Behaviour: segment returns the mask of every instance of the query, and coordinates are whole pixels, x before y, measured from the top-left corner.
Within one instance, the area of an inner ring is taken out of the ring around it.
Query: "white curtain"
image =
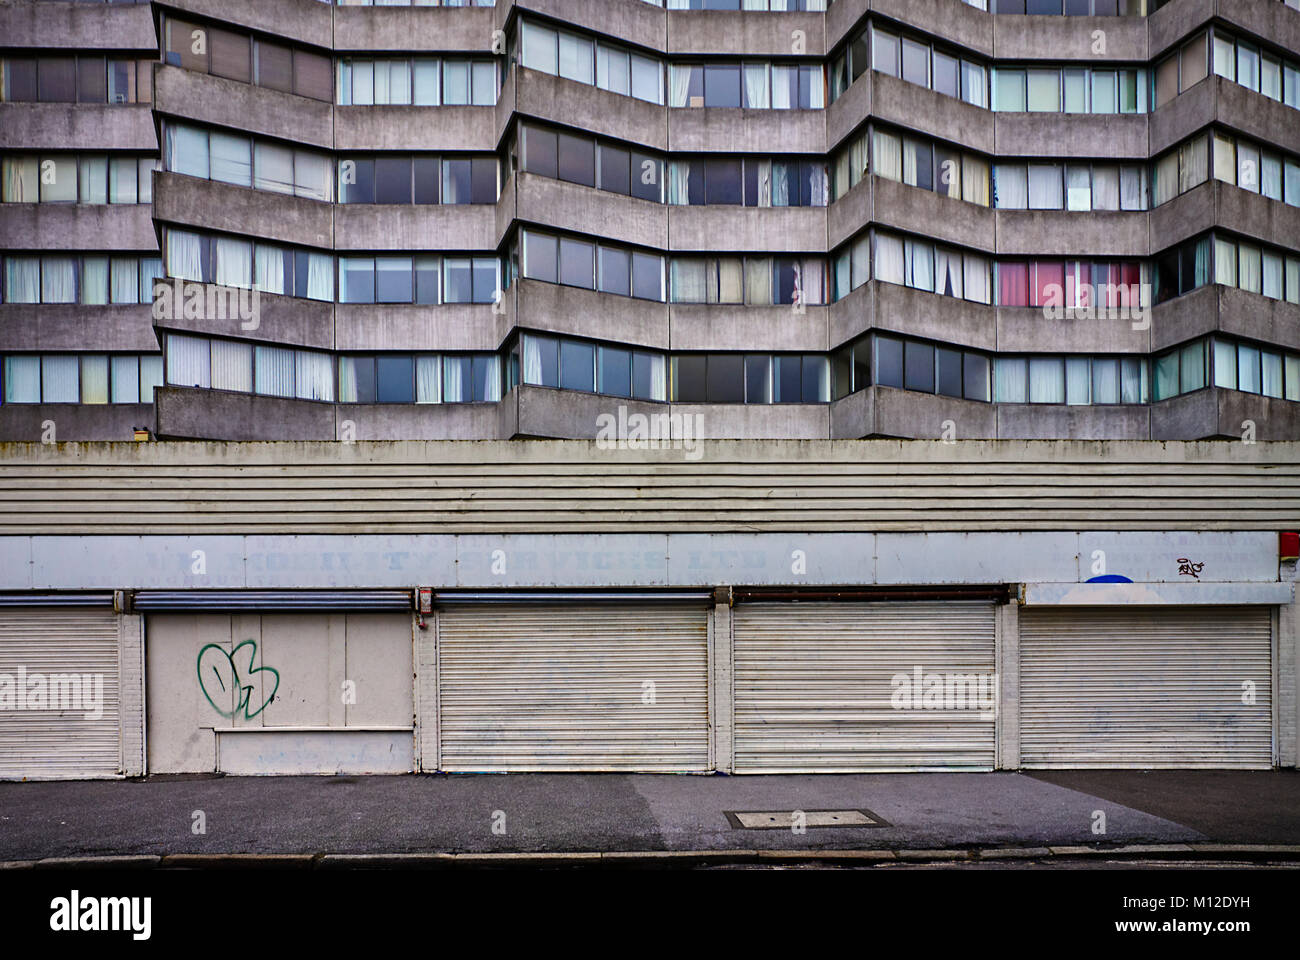
[[[794,106],[790,95],[792,87],[797,89],[798,75],[798,67],[772,65],[771,70],[771,99],[770,106],[774,109],[790,109]]]
[[[295,368],[294,351],[290,349],[258,345],[255,351],[255,390],[257,394],[281,397],[294,397],[294,372]]]
[[[140,163],[132,158],[120,158],[116,157],[111,160],[109,168],[109,202],[116,204],[129,204],[150,202],[152,187],[152,182],[148,177],[140,178]],[[206,154],[203,166],[206,174]],[[203,147],[206,151],[206,140]]]
[[[333,200],[333,185],[332,181],[333,165],[326,156],[307,151],[295,151],[294,158],[295,171],[294,176],[296,196],[325,201]]]
[[[990,303],[990,272],[989,263],[985,257],[971,254],[965,254],[963,260],[965,299],[974,302],[986,304]]]
[[[1179,150],[1180,167],[1179,192],[1187,192],[1208,179],[1208,140],[1204,135],[1184,144]]]
[[[666,365],[664,356],[660,354],[649,355],[650,364],[651,382],[650,386],[651,400],[663,401],[667,399],[666,382]]]
[[[772,162],[771,167],[772,172],[770,205],[774,207],[784,207],[789,205],[789,192],[790,185],[789,164],[778,162]]]
[[[687,98],[691,76],[691,67],[674,65],[670,65],[669,77],[670,87],[669,93],[670,97],[669,107],[687,107]]]
[[[1237,286],[1237,250],[1235,242],[1216,237],[1214,257],[1215,263],[1215,283],[1232,287]]]
[[[41,399],[40,390],[40,356],[6,356],[4,360],[4,403],[39,403]]]
[[[443,392],[444,402],[464,402],[467,398],[466,394],[467,386],[464,379],[464,363],[462,357],[453,357],[443,363],[444,385]]]
[[[39,194],[38,181],[38,162],[36,157],[5,157],[3,161],[3,179],[2,196],[4,202],[37,202]]]
[[[307,297],[311,299],[329,301],[334,300],[334,286],[333,259],[327,254],[309,253],[308,258],[308,272]]]
[[[42,403],[79,403],[79,359],[76,355],[62,356],[44,355],[42,359],[41,380]]]
[[[852,287],[855,289],[870,280],[870,234],[864,234],[853,242],[851,253],[852,275]]]
[[[142,355],[139,360],[140,364],[140,403],[153,403],[154,388],[163,384],[163,357],[157,353],[152,355]]]
[[[282,295],[286,293],[284,270],[284,251],[277,247],[257,244],[255,248],[255,266],[256,288],[263,292]]]
[[[994,170],[995,207],[1002,209],[1028,209],[1028,188],[1026,166],[1014,164],[996,164]]]
[[[935,255],[935,273],[936,277],[935,292],[948,296],[963,298],[963,281],[962,256],[958,251],[941,248],[936,248]]]
[[[81,360],[81,393],[80,402],[86,404],[105,404],[109,402],[109,374],[108,357],[104,355],[82,355]]]
[[[896,136],[878,131],[875,134],[875,152],[874,173],[897,181],[902,178],[902,148],[900,139]]]
[[[1262,256],[1262,292],[1264,296],[1275,299],[1282,299],[1284,278],[1283,269],[1283,260],[1280,255],[1264,252]]]
[[[202,282],[202,248],[199,235],[183,231],[169,230],[167,234],[167,275],[179,279]]]
[[[1120,398],[1119,385],[1119,361],[1114,359],[1094,359],[1092,363],[1092,402],[1099,404],[1111,404],[1118,403]]]
[[[745,161],[751,163],[757,162],[758,166],[757,177],[758,192],[757,207],[769,207],[773,206],[772,173],[772,161],[768,160],[751,161]]]
[[[248,393],[252,393],[252,346],[247,343],[223,340],[213,340],[210,345],[211,377],[212,388]]]
[[[220,285],[248,288],[252,287],[252,244],[247,241],[223,237],[218,237],[216,244],[217,267],[216,272],[216,283]]]
[[[168,124],[166,133],[167,168],[174,172],[203,179],[209,179],[209,157],[208,134],[206,130],[181,124]]]
[[[251,186],[251,144],[248,138],[213,132],[210,136],[211,170],[211,179],[242,186]]]
[[[772,305],[772,262],[770,258],[759,257],[759,258],[750,257],[745,259],[746,289],[746,303],[752,305]]]
[[[100,305],[109,303],[109,261],[107,257],[85,257],[83,261],[83,271],[81,293],[81,303],[86,304]]]
[[[111,370],[111,403],[140,403],[139,364],[137,356],[114,356],[110,358]]]
[[[210,388],[210,363],[209,340],[201,338],[173,334],[167,336],[166,373],[166,383],[180,386]]]
[[[988,207],[990,200],[989,180],[990,171],[988,162],[971,156],[963,156],[962,196],[964,200]]]
[[[1066,165],[1066,201],[1067,209],[1071,211],[1090,211],[1092,207],[1092,197],[1091,172],[1089,167],[1077,165]]]
[[[139,299],[139,264],[135,258],[113,258],[111,264],[111,302],[116,303],[137,303]]]
[[[905,278],[907,286],[926,291],[934,291],[934,278],[933,247],[930,243],[907,239],[905,243]]]
[[[1121,169],[1121,206],[1123,210],[1141,210],[1146,208],[1144,184],[1145,179],[1142,173],[1142,168],[1126,167]]]
[[[1028,390],[1026,363],[1023,358],[1007,358],[999,357],[995,359],[994,374],[994,403],[1026,403]]]
[[[1029,205],[1031,209],[1059,210],[1063,208],[1062,185],[1062,171],[1059,165],[1031,164],[1028,169],[1029,183]]]
[[[829,185],[829,179],[828,166],[818,163],[812,165],[811,178],[811,205],[819,207],[826,206],[828,201]]]
[[[1030,403],[1064,403],[1064,380],[1063,359],[1057,358],[1030,357],[1029,362]]]
[[[42,262],[41,279],[41,303],[76,303],[76,273],[77,261],[70,257],[44,257]]]
[[[488,402],[500,402],[501,396],[500,357],[494,355],[488,358],[488,374],[484,399]]]
[[[751,108],[762,109],[770,108],[771,103],[769,94],[768,77],[768,69],[766,64],[745,64],[743,69],[745,100],[744,105]]]
[[[1260,293],[1262,276],[1261,271],[1261,252],[1259,248],[1245,244],[1241,244],[1238,251],[1239,274],[1239,284],[1240,288],[1249,292]]]
[[[255,148],[255,173],[254,186],[258,189],[281,193],[290,194],[294,193],[293,152],[290,148],[258,141]]]
[[[905,184],[916,186],[918,170],[918,142],[906,137],[902,143],[902,180]]]
[[[703,259],[687,258],[678,258],[671,261],[671,289],[672,301],[676,303],[705,303],[707,299],[707,267],[710,262]]]
[[[543,385],[543,376],[541,350],[541,344],[538,339],[530,335],[524,335],[523,340],[523,383],[531,385]]]
[[[1066,403],[1074,405],[1085,405],[1092,403],[1089,359],[1085,357],[1074,357],[1066,359]]]
[[[295,352],[295,374],[296,396],[300,399],[327,401],[333,402],[334,396],[331,357],[327,354],[300,350]]]
[[[357,402],[357,384],[356,367],[357,359],[352,357],[339,357],[339,402],[346,403]]]
[[[877,280],[902,285],[904,281],[904,246],[901,238],[887,234],[876,234],[875,275]]]
[[[1180,192],[1179,163],[1179,151],[1175,150],[1156,161],[1155,174],[1155,185],[1154,204],[1158,206],[1173,199]]]
[[[864,134],[856,138],[851,143],[848,156],[849,162],[848,178],[843,185],[843,190],[845,191],[860,182],[862,178],[870,172],[868,167],[869,153],[868,134]]]
[[[818,305],[825,302],[825,261],[816,257],[809,257],[801,262],[801,291],[800,302],[804,304]]]
[[[40,278],[39,257],[7,257],[4,261],[6,276],[5,301],[11,303],[40,303]]]
[[[108,158],[103,156],[81,157],[79,173],[79,199],[80,203],[103,204],[108,203]]]
[[[417,390],[416,403],[431,404],[440,403],[442,399],[442,380],[441,357],[437,355],[421,355],[416,357],[416,384]]]
[[[678,205],[684,205],[688,203],[689,197],[689,184],[691,173],[691,161],[677,160],[669,163],[669,204]]]
[[[1118,211],[1120,207],[1120,175],[1118,166],[1108,165],[1102,165],[1093,167],[1093,178],[1092,197],[1093,209],[1099,211]]]

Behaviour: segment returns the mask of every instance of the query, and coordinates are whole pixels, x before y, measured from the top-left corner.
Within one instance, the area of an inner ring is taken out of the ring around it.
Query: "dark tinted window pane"
[[[682,166],[686,168],[687,185],[686,204],[691,205],[706,205],[708,196],[707,187],[707,163],[701,159],[693,161],[681,161]]]
[[[407,157],[382,157],[375,160],[376,193],[376,202],[382,204],[411,204],[411,159]]]
[[[413,160],[414,170],[414,201],[418,204],[435,204],[439,202],[440,162],[437,157],[418,157]]]
[[[473,263],[473,303],[494,303],[496,298],[497,272],[497,262],[495,258],[474,258]]]
[[[716,354],[708,357],[707,368],[707,394],[709,402],[720,403],[744,403],[744,384],[743,355]]]
[[[341,261],[343,294],[344,302],[355,303],[373,303],[375,295],[375,269],[373,260],[365,259],[349,259]]]
[[[103,103],[107,102],[107,76],[105,59],[101,57],[78,57],[78,102],[92,102]]]
[[[959,96],[959,71],[957,59],[935,51],[933,58],[933,86],[936,91],[955,98]]]
[[[414,360],[409,356],[377,357],[377,395],[379,403],[414,403]]]
[[[800,66],[799,71],[799,109],[813,109],[813,101],[814,91],[817,92],[818,103],[824,103],[825,97],[823,70],[821,66]]]
[[[36,63],[35,59],[11,58],[4,58],[5,82],[5,99],[11,101],[33,101],[37,100]]]
[[[251,42],[250,37],[211,27],[208,32],[210,54],[213,74],[246,83],[251,81]]]
[[[657,159],[633,151],[631,155],[631,194],[635,197],[659,202],[662,195],[661,179],[662,175],[661,165]]]
[[[373,203],[375,195],[375,163],[374,159],[348,158],[342,163],[340,182],[343,192],[343,203]]]
[[[823,402],[829,398],[823,394],[822,383],[827,370],[827,363],[823,357],[810,355],[802,358],[802,398],[804,403],[814,403]]]
[[[634,252],[632,260],[633,268],[633,297],[658,301],[663,300],[662,275],[662,260],[658,257]]]
[[[595,287],[593,274],[594,268],[594,244],[563,238],[560,241],[560,283],[590,289]]]
[[[1027,0],[1025,13],[1037,15],[1060,15],[1062,12],[1062,0]]]
[[[772,402],[771,387],[771,357],[764,355],[747,356],[745,360],[746,403],[768,403]]]
[[[849,395],[852,391],[851,369],[852,363],[852,348],[847,346],[834,352],[831,357],[832,399],[837,400]]]
[[[472,395],[471,399],[475,402],[487,402],[496,392],[493,388],[494,381],[498,379],[498,369],[495,356],[475,356],[472,360]]]
[[[878,385],[901,388],[904,384],[903,369],[903,341],[885,338],[876,338],[876,358],[875,381]]]
[[[707,203],[739,205],[742,201],[741,164],[739,160],[712,160],[707,162]]]
[[[349,358],[355,372],[356,390],[356,401],[360,403],[375,403],[377,398],[375,364],[374,357],[363,357],[359,358]]]
[[[535,337],[528,337],[535,346],[537,355],[540,359],[540,385],[554,387],[559,386],[559,341],[553,338]],[[533,383],[537,380],[537,370],[526,370],[526,375],[528,382]],[[531,357],[534,347],[530,346],[525,351],[525,358]]]
[[[962,397],[962,355],[960,351],[942,348],[938,348],[936,352],[937,370],[937,394],[953,397]]]
[[[256,44],[257,72],[256,82],[261,86],[285,92],[293,92],[292,55],[290,48],[258,40]]]
[[[552,178],[558,177],[558,142],[556,133],[530,126],[524,126],[523,149],[524,169],[528,172]]]
[[[796,284],[796,261],[789,258],[774,258],[774,304],[793,304]]]
[[[674,380],[673,399],[679,402],[704,402],[707,396],[706,389],[706,357],[701,356],[680,356],[672,360]]]
[[[589,138],[573,136],[568,134],[560,134],[558,139],[559,161],[559,179],[588,186],[595,186],[595,163],[594,142]]]
[[[491,204],[497,201],[497,161],[495,157],[484,157],[471,160],[471,195],[470,202],[477,204]]]
[[[743,168],[744,196],[744,205],[753,207],[758,205],[759,199],[759,161],[755,160],[744,161]]]
[[[737,108],[741,106],[741,73],[739,65],[705,66],[705,105],[709,107],[726,107]]]
[[[599,393],[621,397],[629,397],[631,393],[631,352],[623,349],[601,347],[598,352],[598,382],[597,389]]]
[[[410,303],[413,298],[413,284],[412,261],[408,258],[377,258],[375,274],[375,300],[380,303]]]
[[[70,57],[41,57],[38,62],[39,100],[46,102],[73,102],[76,98],[76,60]]]
[[[600,187],[605,190],[626,195],[631,192],[630,151],[602,145],[599,148],[600,176]]]
[[[916,175],[917,179],[916,186],[928,190],[933,189],[933,165],[932,146],[927,142],[918,142],[916,146]]]
[[[560,347],[560,386],[565,389],[594,392],[594,369],[595,345],[571,341],[562,341]]]
[[[964,358],[964,396],[968,399],[988,402],[989,398],[989,362],[987,357],[977,354],[965,353]]]
[[[558,281],[558,268],[557,237],[526,232],[524,252],[524,275],[529,278],[553,283]]]
[[[602,246],[598,251],[599,267],[599,289],[604,292],[626,296],[631,294],[630,255],[627,251]]]
[[[632,381],[633,397],[640,399],[656,399],[654,395],[654,359],[651,355],[637,352],[633,354],[632,367]]]
[[[294,92],[300,95],[328,102],[333,100],[332,75],[332,60],[327,57],[295,51],[293,55],[294,81]]]
[[[853,390],[858,391],[870,385],[870,349],[871,343],[869,339],[863,339],[853,346]]]
[[[905,346],[905,385],[906,389],[933,393],[935,388],[934,350],[932,345],[908,342]]]
[[[776,356],[774,360],[773,384],[774,390],[774,403],[802,403],[802,358],[798,356]]]
[[[444,159],[443,164],[444,177],[443,182],[442,202],[446,204],[466,204],[471,202],[472,192],[471,178],[472,174],[472,164],[470,159]]]

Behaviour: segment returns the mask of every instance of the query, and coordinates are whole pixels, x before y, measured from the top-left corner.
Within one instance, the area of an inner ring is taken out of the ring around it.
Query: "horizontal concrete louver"
[[[122,741],[119,720],[119,618],[112,612],[73,610],[8,610],[0,613],[0,673],[16,677],[23,666],[30,681],[31,674],[87,674],[103,676],[101,717],[87,720],[84,700],[78,709],[25,709],[0,711],[0,779],[80,779],[113,777],[122,773]]]
[[[1300,525],[1300,444],[965,443],[867,441],[838,443],[708,442],[697,462],[684,459],[680,451],[638,452],[602,450],[586,442],[475,443],[74,445],[58,456],[29,443],[0,446],[0,534],[137,534],[144,524],[151,533],[486,533],[646,531],[726,532],[1073,530],[1280,530]]]
[[[997,699],[991,686],[995,668],[995,624],[993,603],[832,603],[738,604],[733,615],[733,661],[735,772],[746,773],[992,769],[995,762],[995,722],[992,710],[971,709],[968,698],[936,708],[893,705],[894,677],[902,673],[911,684],[918,666],[924,676],[984,677],[990,703]]]
[[[454,772],[587,771],[703,772],[709,769],[708,648],[708,607],[692,603],[620,604],[598,605],[450,605],[438,611],[439,725],[441,732],[441,769]]]
[[[1022,766],[1033,768],[1121,767],[1130,768],[1270,768],[1273,754],[1271,611],[1263,608],[1205,607],[1114,610],[1074,608],[1022,610],[1020,620],[1020,721]],[[1245,684],[1253,684],[1254,704],[1243,703]]]

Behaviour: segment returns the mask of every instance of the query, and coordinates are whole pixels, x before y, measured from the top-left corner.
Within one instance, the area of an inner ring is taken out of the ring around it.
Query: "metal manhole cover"
[[[790,830],[799,825],[807,829],[820,828],[849,827],[859,828],[888,826],[887,822],[867,809],[826,810],[745,811],[737,812],[726,811],[725,815],[734,829],[765,830]]]

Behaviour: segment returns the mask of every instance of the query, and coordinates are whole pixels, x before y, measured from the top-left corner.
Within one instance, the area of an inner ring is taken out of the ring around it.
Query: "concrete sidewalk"
[[[1088,856],[1077,847],[1130,847],[1127,856],[1241,855],[1246,861],[1270,855],[1268,850],[1245,851],[1235,845],[1300,845],[1300,775],[1291,772],[1168,771],[1059,773],[903,774],[736,777],[553,774],[372,777],[174,777],[122,782],[0,783],[0,861],[133,855],[151,858],[138,864],[185,865],[185,856],[241,853],[296,855],[284,865],[347,865],[346,855],[713,852],[717,863],[755,861],[769,852],[878,851],[855,859],[906,862],[915,850],[921,860]],[[789,814],[793,811],[863,811],[880,826],[818,826],[814,817],[803,834],[791,830]],[[742,829],[730,814],[759,811],[777,814],[776,829]],[[818,855],[809,862],[849,862],[856,858]],[[1296,849],[1275,852],[1300,861]]]

